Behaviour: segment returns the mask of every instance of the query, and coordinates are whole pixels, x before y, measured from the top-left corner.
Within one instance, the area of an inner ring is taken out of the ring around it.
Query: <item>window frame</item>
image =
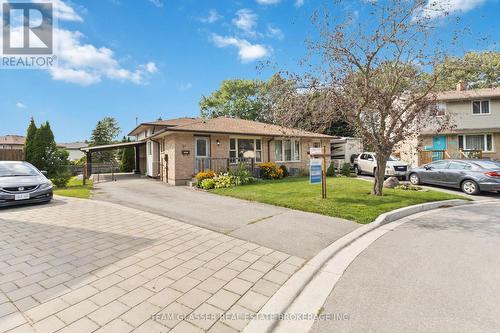
[[[239,150],[238,140],[242,139],[245,140],[253,140],[254,144],[254,147],[255,163],[262,163],[263,161],[263,152],[262,154],[263,141],[262,137],[244,136],[230,136],[229,139],[229,158],[232,159],[238,160],[239,158],[238,154]],[[235,149],[231,149],[231,140],[235,140]],[[260,149],[257,149],[257,141],[260,141]],[[235,157],[231,157],[231,152],[234,151],[235,153]],[[232,164],[239,164],[236,162],[229,162]],[[259,155],[258,153],[260,153],[260,160],[257,158]]]
[[[473,116],[485,116],[490,115],[492,114],[491,109],[491,100],[489,99],[480,99],[478,100],[472,100],[471,103],[471,111]],[[474,113],[474,104],[475,102],[479,102],[480,109],[478,110],[481,112],[477,113]],[[483,108],[483,102],[488,102],[488,113],[486,113],[482,112]]]
[[[458,145],[459,149],[464,151],[475,150],[473,149],[469,149],[467,146],[467,139],[466,141],[467,136],[483,136],[485,150],[482,150],[483,153],[494,153],[495,151],[495,146],[494,137],[493,133],[480,133],[476,134],[459,134],[458,137]],[[486,150],[488,147],[488,136],[492,137],[491,138],[491,150]],[[459,146],[462,141],[462,147]]]
[[[278,138],[280,139],[275,139],[275,146],[277,141],[281,141],[281,148],[282,160],[278,160],[276,154],[276,147],[275,150],[275,162],[280,163],[298,163],[302,162],[302,158],[301,154],[302,148],[302,143],[300,138]],[[290,141],[291,149],[291,160],[287,161],[285,157],[285,146],[284,142],[286,141]],[[298,160],[293,159],[296,155],[296,150],[295,152],[296,147],[295,144],[298,143]]]

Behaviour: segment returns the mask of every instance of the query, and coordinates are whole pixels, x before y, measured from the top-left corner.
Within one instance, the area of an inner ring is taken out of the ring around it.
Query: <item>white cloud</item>
[[[163,7],[164,5],[162,1],[160,0],[149,0],[149,2],[150,2],[155,6],[159,8]]]
[[[423,10],[422,15],[429,18],[437,18],[442,17],[448,14],[463,13],[467,12],[483,4],[487,0],[428,0],[428,1]]]
[[[270,24],[267,27],[267,36],[272,38],[276,38],[280,40],[284,38],[284,34],[282,30],[278,28],[274,27]]]
[[[281,2],[281,0],[256,0],[258,4],[265,5],[270,5],[277,4]]]
[[[252,36],[256,36],[255,28],[257,24],[258,17],[259,16],[252,11],[248,9],[241,9],[236,12],[236,17],[232,21],[235,26],[247,34]]]
[[[207,17],[201,19],[201,22],[210,24],[214,23],[223,17],[214,9],[211,9]]]
[[[21,102],[17,102],[16,105],[16,107],[20,109],[24,109],[27,108],[27,105]]]
[[[49,72],[54,80],[59,80],[86,86],[101,82],[103,77],[113,80],[126,81],[138,84],[144,84],[147,80],[148,76],[158,71],[157,65],[153,62],[138,66],[135,70],[124,69],[115,58],[114,53],[111,49],[104,47],[98,48],[91,44],[82,43],[84,36],[80,31],[71,31],[63,29],[55,29],[53,38],[57,41],[55,53],[58,58],[58,63],[57,67],[50,69]]]
[[[145,65],[144,66],[145,70],[149,73],[154,73],[158,72],[158,69],[155,63],[154,62],[150,62]]]
[[[61,0],[52,0],[54,12],[54,17],[55,17],[60,20],[68,21],[72,21],[83,22],[83,18],[79,15],[76,12],[73,8]]]
[[[89,43],[84,42],[85,35],[78,31],[72,31],[61,28],[54,28],[54,53],[57,57],[57,65],[47,70],[53,79],[86,86],[101,82],[104,78],[138,84],[145,84],[150,76],[159,70],[154,62],[149,62],[138,66],[134,69],[125,69],[115,57],[114,53],[110,48],[102,47],[97,47]],[[53,0],[55,16],[62,21],[68,21],[83,22],[82,17],[69,5],[61,0]],[[23,104],[19,102],[16,106],[21,109]],[[2,37],[0,34],[0,45],[2,41]]]
[[[259,44],[252,44],[246,40],[233,37],[225,37],[215,34],[212,35],[212,40],[215,45],[220,48],[224,48],[230,46],[235,46],[238,50],[238,54],[240,59],[243,63],[247,63],[253,61],[266,57],[270,54],[270,50],[266,46]]]
[[[57,67],[51,69],[50,72],[53,79],[81,85],[86,86],[98,83],[101,81],[101,77],[97,74],[90,73],[83,70],[77,70],[69,68]]]
[[[181,91],[185,91],[190,90],[193,86],[193,84],[191,83],[184,83],[186,84],[182,84],[179,86],[179,90]]]
[[[303,6],[305,1],[303,0],[296,0],[294,6],[298,8],[302,6]]]

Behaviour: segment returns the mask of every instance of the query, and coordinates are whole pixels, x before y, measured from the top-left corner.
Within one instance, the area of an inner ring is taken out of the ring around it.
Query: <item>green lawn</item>
[[[255,184],[224,189],[217,189],[210,191],[217,194],[270,204],[310,212],[357,221],[364,224],[372,222],[381,214],[396,209],[408,206],[427,202],[451,199],[463,199],[463,197],[435,191],[423,192],[384,189],[384,196],[380,197],[369,195],[373,184],[366,181],[350,178],[328,178],[327,182],[328,194],[328,199],[321,200],[321,185],[310,185],[308,178],[288,178],[283,180],[273,181],[264,181]]]
[[[70,180],[66,188],[56,188],[53,193],[56,195],[86,199],[90,198],[93,185],[92,181],[88,180],[87,181],[85,186],[83,186],[83,181],[79,180],[75,177]]]

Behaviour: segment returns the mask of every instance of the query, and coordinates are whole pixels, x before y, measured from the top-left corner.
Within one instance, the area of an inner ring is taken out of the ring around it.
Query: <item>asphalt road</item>
[[[369,247],[350,265],[324,304],[324,313],[335,314],[342,320],[330,320],[316,321],[310,333],[339,332],[500,332],[500,205],[496,203],[482,203],[443,210],[422,214],[383,236]]]

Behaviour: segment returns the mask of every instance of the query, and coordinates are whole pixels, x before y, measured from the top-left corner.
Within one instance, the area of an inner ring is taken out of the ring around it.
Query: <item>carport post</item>
[[[91,151],[87,151],[86,154],[86,166],[85,164],[86,171],[84,177],[90,177],[90,176],[92,172],[92,155]]]
[[[135,174],[140,174],[140,169],[139,171],[140,165],[139,147],[139,146],[136,145],[134,148],[135,156]]]

